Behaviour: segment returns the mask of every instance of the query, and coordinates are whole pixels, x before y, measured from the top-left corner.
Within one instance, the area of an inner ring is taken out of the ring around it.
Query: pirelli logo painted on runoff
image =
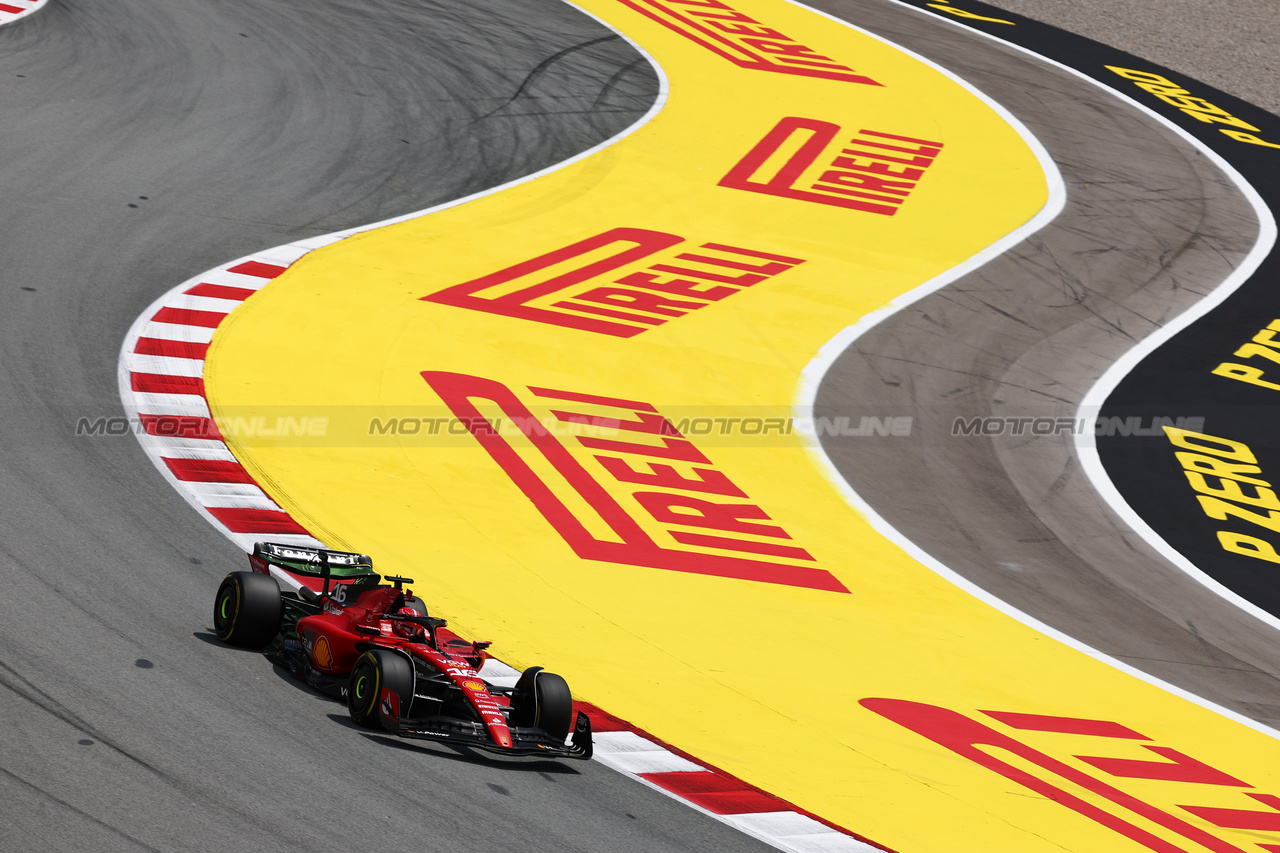
[[[719,182],[718,186],[889,216],[896,214],[943,150],[944,143],[865,129],[847,135],[838,124],[800,117],[783,117]]]
[[[719,0],[619,0],[626,5],[742,68],[822,78],[875,86],[883,85],[868,76],[816,51],[781,32],[736,10],[730,5]]]
[[[844,593],[849,592],[833,574],[816,566],[816,560],[757,503],[652,406],[645,402],[534,387],[519,395],[498,381],[457,373],[426,370],[421,376],[572,550],[583,559]],[[557,422],[629,432],[631,441],[580,434],[562,442],[542,423],[547,414]],[[519,429],[518,435],[498,430],[489,418],[499,416]]]
[[[1223,768],[1215,767],[1115,721],[996,711],[977,712],[986,720],[934,705],[891,698],[868,698],[860,701],[863,707],[1050,801],[1072,810],[1153,852],[1184,853],[1209,850],[1217,853],[1280,852],[1280,796],[1259,789]],[[1219,830],[1247,831],[1255,840],[1243,848],[1224,839]]]
[[[421,298],[426,301],[618,337],[631,337],[769,280],[804,262],[799,258],[711,242],[684,249],[685,239],[673,234],[637,228],[615,228],[476,279],[453,286]]]

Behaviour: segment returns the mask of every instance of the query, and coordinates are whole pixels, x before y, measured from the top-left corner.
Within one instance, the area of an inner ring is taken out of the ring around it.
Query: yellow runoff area
[[[236,455],[281,506],[330,546],[371,553],[382,572],[416,578],[416,590],[462,634],[495,640],[495,652],[517,666],[545,665],[565,675],[577,695],[804,809],[903,851],[1253,850],[1265,825],[1221,810],[1270,809],[1252,794],[1280,793],[1280,748],[1269,738],[1104,665],[1039,634],[948,584],[874,531],[814,465],[788,415],[800,373],[826,341],[867,313],[960,263],[1030,220],[1047,201],[1046,180],[1029,146],[999,115],[946,74],[848,26],[779,0],[581,0],[580,5],[650,50],[671,81],[669,102],[651,122],[612,146],[533,181],[316,250],[251,299],[217,331],[206,366],[207,395]],[[323,434],[266,436],[252,424],[293,424],[304,416],[327,419]],[[848,424],[848,429],[898,429],[896,421]]]

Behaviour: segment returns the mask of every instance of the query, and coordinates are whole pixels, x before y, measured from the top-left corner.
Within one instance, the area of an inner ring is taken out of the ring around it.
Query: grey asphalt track
[[[1275,0],[1230,0],[1224,3],[1195,0],[986,0],[989,4],[1098,41],[1172,69],[1280,115],[1280,3]]]
[[[131,439],[76,437],[78,418],[116,415],[115,358],[128,324],[158,295],[193,274],[261,248],[416,210],[520,176],[600,141],[639,117],[654,94],[654,79],[627,46],[556,0],[368,0],[361,2],[282,0],[52,0],[48,8],[0,32],[0,354],[0,724],[0,850],[379,850],[747,851],[767,848],[597,765],[504,761],[384,740],[346,725],[344,709],[275,673],[259,655],[222,648],[208,634],[212,594],[220,577],[244,558],[170,491]],[[1221,13],[1182,3],[1184,43],[1194,55],[1194,24]],[[1189,66],[1176,55],[1150,57],[1268,105],[1266,100]],[[1104,25],[1113,0],[1086,0],[1095,26]],[[1245,27],[1236,43],[1257,44],[1261,34]]]
[[[1004,255],[886,319],[856,340],[832,366],[815,399],[817,416],[888,414],[914,417],[911,437],[826,438],[823,445],[844,477],[873,508],[908,539],[994,596],[1109,655],[1268,725],[1280,726],[1280,633],[1219,597],[1162,557],[1124,522],[1095,491],[1082,468],[1070,433],[1036,436],[1028,429],[991,436],[957,434],[955,424],[979,418],[1071,418],[1100,374],[1139,341],[1203,298],[1239,264],[1260,233],[1256,216],[1240,190],[1213,163],[1178,136],[1108,91],[1011,49],[971,50],[950,36],[950,22],[924,15],[909,20],[872,4],[825,0],[831,10],[857,6],[861,24],[935,59],[996,98],[1027,124],[1057,163],[1066,185],[1067,205],[1053,221]]]
[[[297,686],[256,655],[222,647],[210,635],[212,597],[220,577],[246,560],[164,484],[132,438],[76,437],[78,418],[120,415],[115,376],[118,348],[131,321],[157,296],[193,274],[255,250],[416,210],[527,174],[601,141],[640,118],[657,93],[653,71],[627,44],[559,0],[349,1],[339,0],[53,0],[46,9],[0,31],[0,354],[0,784],[0,850],[375,850],[738,851],[768,848],[594,762],[507,761],[387,740],[349,725],[344,707]]]

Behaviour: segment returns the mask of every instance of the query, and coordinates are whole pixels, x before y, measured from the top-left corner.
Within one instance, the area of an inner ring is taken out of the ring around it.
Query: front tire
[[[516,686],[513,697],[511,719],[512,725],[539,728],[558,740],[565,740],[572,729],[574,718],[571,693],[566,681],[561,676],[546,671],[539,667],[532,667],[524,671]]]
[[[224,579],[215,597],[214,620],[215,632],[220,641],[247,648],[261,650],[275,637],[279,629],[283,609],[280,590],[276,581],[268,576],[250,572],[233,572]]]
[[[367,728],[378,728],[383,726],[379,713],[379,706],[384,687],[392,690],[398,697],[399,715],[406,718],[409,714],[413,696],[414,682],[413,664],[403,656],[387,649],[370,649],[358,658],[350,676],[347,694],[349,714],[353,722]]]

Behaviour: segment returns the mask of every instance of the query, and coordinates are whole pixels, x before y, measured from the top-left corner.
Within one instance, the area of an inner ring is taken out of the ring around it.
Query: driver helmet
[[[411,622],[396,620],[392,620],[393,632],[404,639],[414,639],[423,635],[423,629],[418,625]],[[420,615],[418,612],[408,606],[400,608],[396,611],[397,615],[411,616],[415,617]]]

